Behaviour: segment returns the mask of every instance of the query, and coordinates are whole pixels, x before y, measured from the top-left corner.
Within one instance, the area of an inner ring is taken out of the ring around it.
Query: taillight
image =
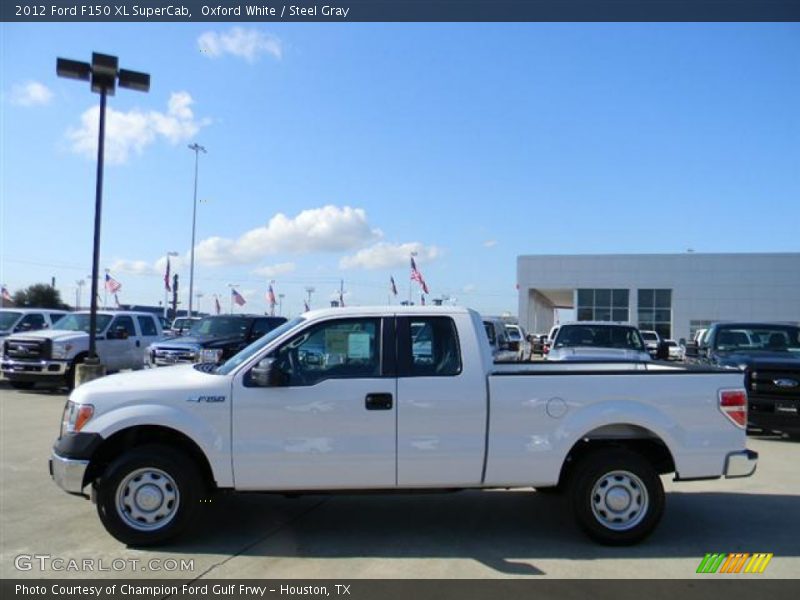
[[[722,413],[726,415],[735,425],[743,429],[746,427],[747,419],[747,396],[745,391],[741,389],[735,389],[733,390],[721,390],[719,393],[719,407]]]

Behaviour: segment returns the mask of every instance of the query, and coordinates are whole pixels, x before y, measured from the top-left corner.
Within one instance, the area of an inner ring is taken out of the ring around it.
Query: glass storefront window
[[[663,338],[667,339],[671,338],[671,307],[672,289],[638,289],[638,321],[640,330],[653,330],[659,333]]]
[[[582,321],[616,321],[627,322],[629,318],[629,290],[625,289],[577,289],[577,320]]]

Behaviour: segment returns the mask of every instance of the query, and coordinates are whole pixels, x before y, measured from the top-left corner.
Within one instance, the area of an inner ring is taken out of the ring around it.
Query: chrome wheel
[[[590,499],[592,512],[596,520],[606,528],[616,531],[625,531],[636,527],[646,515],[649,507],[649,498],[647,490],[641,479],[630,471],[617,470],[605,474],[598,479],[593,486]]]
[[[173,478],[163,470],[156,468],[141,468],[130,473],[122,480],[117,488],[116,497],[116,508],[119,516],[128,526],[139,531],[151,531],[159,529],[167,525],[175,516],[178,510],[180,499],[178,488]]]

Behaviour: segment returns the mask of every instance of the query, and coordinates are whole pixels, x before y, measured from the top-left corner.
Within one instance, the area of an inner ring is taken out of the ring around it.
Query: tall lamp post
[[[195,166],[194,187],[193,206],[192,233],[190,257],[190,271],[188,316],[193,316],[192,308],[193,296],[194,257],[195,251],[196,214],[197,204],[198,165],[199,163],[199,152],[208,153],[205,148],[195,142],[187,147],[195,153]]]
[[[80,310],[80,306],[82,293],[82,288],[85,283],[85,279],[80,279],[76,281],[76,304],[75,309],[76,311]]]
[[[170,271],[169,269],[165,271],[164,290],[164,307],[163,316],[166,320],[168,316],[168,294],[171,290],[169,286]],[[167,265],[169,265],[169,258],[179,256],[179,253],[174,251],[169,251],[166,253],[167,261]]]
[[[117,83],[120,87],[145,92],[149,92],[150,82],[150,74],[118,68],[118,57],[97,53],[92,53],[92,64],[63,58],[57,58],[57,76],[91,82],[91,91],[100,94],[95,210],[94,228],[89,335],[89,354],[85,364],[90,367],[86,371],[87,379],[103,374],[96,351],[96,329],[101,219],[106,102],[107,96],[114,96]]]

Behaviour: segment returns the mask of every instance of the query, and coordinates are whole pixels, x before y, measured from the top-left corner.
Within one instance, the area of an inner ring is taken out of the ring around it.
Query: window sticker
[[[347,352],[348,359],[370,359],[370,333],[351,333],[348,335]]]

